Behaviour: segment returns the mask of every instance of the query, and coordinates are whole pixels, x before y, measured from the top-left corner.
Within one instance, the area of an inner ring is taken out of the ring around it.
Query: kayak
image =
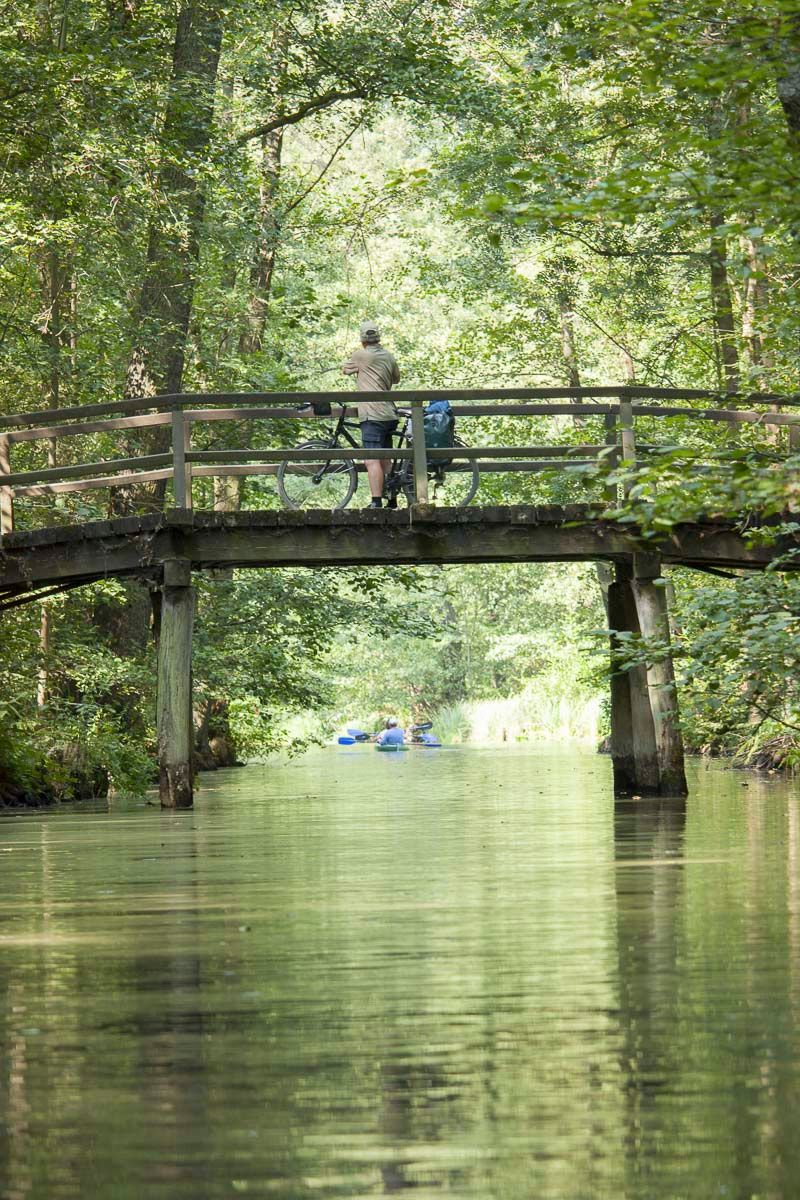
[[[375,749],[381,752],[400,752],[407,751],[409,747],[403,744],[376,744]]]

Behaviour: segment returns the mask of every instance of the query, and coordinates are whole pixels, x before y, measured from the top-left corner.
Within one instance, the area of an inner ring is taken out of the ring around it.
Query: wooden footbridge
[[[612,564],[615,574],[606,594],[610,630],[668,643],[669,632],[662,564],[677,564],[713,572],[765,568],[795,546],[785,539],[763,545],[745,537],[736,518],[701,520],[673,528],[660,542],[615,517],[618,484],[609,489],[607,468],[634,467],[669,437],[702,445],[701,429],[721,424],[759,451],[773,464],[800,445],[800,398],[781,396],[721,397],[714,392],[620,387],[397,392],[393,399],[411,413],[412,442],[402,450],[365,452],[348,447],[296,449],[300,422],[320,434],[313,407],[331,403],[335,418],[348,401],[343,393],[163,396],[0,417],[0,609],[6,609],[111,576],[139,577],[159,593],[158,712],[161,801],[166,808],[192,805],[192,571],[283,566],[546,561],[594,561]],[[668,654],[650,666],[612,675],[612,755],[618,792],[683,793],[686,789],[672,667]],[[397,510],[283,508],[272,484],[279,469],[307,477],[330,463],[339,471],[362,472],[365,457],[409,461],[409,504]],[[518,476],[534,501],[547,489],[559,503],[483,504],[480,490],[469,508],[439,507],[436,502],[437,461],[452,460],[446,471]],[[425,403],[447,397],[463,432],[488,444],[499,421],[504,442],[434,451],[425,447],[422,422]],[[530,445],[530,429],[553,432],[558,440]],[[245,485],[234,497],[216,481],[233,479]]]

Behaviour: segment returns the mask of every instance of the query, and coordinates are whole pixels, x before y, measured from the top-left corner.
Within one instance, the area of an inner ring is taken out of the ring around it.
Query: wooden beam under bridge
[[[749,544],[732,521],[711,520],[678,526],[663,540],[644,542],[635,527],[602,518],[594,505],[496,507],[479,509],[413,508],[409,510],[214,512],[171,510],[163,513],[7,534],[0,539],[0,589],[54,586],[71,580],[152,574],[168,559],[185,558],[195,570],[223,567],[334,566],[485,562],[628,561],[644,548],[659,553],[665,565],[764,570],[778,555],[797,546],[783,537],[775,547]],[[800,556],[785,566],[800,569]]]

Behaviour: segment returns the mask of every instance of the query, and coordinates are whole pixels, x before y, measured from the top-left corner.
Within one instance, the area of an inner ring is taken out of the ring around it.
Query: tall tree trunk
[[[46,408],[58,408],[60,404],[62,364],[61,352],[65,342],[63,320],[63,296],[69,285],[68,274],[62,265],[57,247],[51,244],[42,249],[39,262],[39,273],[42,308],[39,320],[39,330],[47,355],[47,368],[43,386],[43,400]],[[50,219],[56,219],[51,212]]]
[[[64,348],[70,348],[68,367],[74,367],[76,344],[74,281],[69,270],[62,261],[62,252],[52,229],[38,253],[38,270],[41,306],[38,327],[46,357],[46,364],[42,380],[42,401],[45,410],[58,409],[61,405],[64,368]],[[68,0],[56,5],[48,1],[39,8],[39,27],[42,37],[51,53],[63,55],[67,44]],[[49,663],[51,640],[51,614],[47,603],[42,603],[40,611],[39,650],[36,699],[38,708],[43,708],[47,702],[49,689]],[[51,198],[43,213],[46,226],[54,225],[65,216],[65,206],[59,189],[58,166],[51,158],[46,168],[50,178],[49,194]],[[47,440],[47,467],[57,466],[57,439]]]
[[[578,371],[575,332],[575,316],[570,294],[565,289],[559,289],[558,298],[560,320],[561,342],[562,355],[567,375],[568,386],[580,387],[580,375]]]
[[[783,109],[795,150],[800,152],[800,15],[796,14],[789,18],[788,34],[782,47],[783,52],[779,59],[783,67],[783,72],[777,81],[777,93]]]
[[[44,167],[49,177],[46,193],[50,193],[41,213],[47,232],[38,251],[38,268],[41,303],[38,327],[46,355],[46,365],[42,383],[42,396],[44,409],[60,408],[63,367],[62,349],[71,343],[65,335],[65,317],[70,313],[69,290],[71,286],[70,274],[62,262],[62,251],[54,227],[65,215],[65,205],[59,184],[60,165],[51,157]],[[38,17],[40,33],[49,53],[59,56],[66,50],[67,32],[68,0],[57,5],[48,0],[40,4]],[[57,465],[55,439],[48,441],[48,467]]]
[[[634,361],[628,349],[621,345],[620,352],[623,368],[624,376],[627,384],[634,384],[636,381],[636,374]]]
[[[246,315],[246,326],[240,337],[239,348],[241,354],[253,353],[262,349],[271,293],[280,227],[277,204],[281,173],[284,129],[279,127],[263,135],[261,141],[261,152],[258,221],[258,228],[250,269],[250,284],[251,292]],[[287,71],[290,36],[289,20],[279,22],[275,30],[270,48],[272,85],[271,93],[266,108],[270,119],[278,120],[283,116],[282,93]]]
[[[39,322],[39,330],[46,352],[47,362],[42,389],[44,409],[58,409],[61,404],[62,382],[64,367],[63,349],[71,344],[75,332],[68,336],[66,332],[66,318],[70,310],[70,295],[71,281],[69,271],[64,267],[57,247],[51,243],[42,250],[39,262],[39,275],[42,306]],[[48,439],[48,467],[57,466],[56,439]],[[50,219],[55,219],[51,212]]]
[[[151,219],[144,277],[135,314],[135,338],[127,373],[126,394],[148,396],[163,392],[173,393],[181,391],[188,330],[197,270],[205,197],[200,171],[211,140],[216,78],[222,38],[222,9],[215,4],[200,2],[182,5],[178,17],[173,52],[172,75],[161,140],[162,162],[158,178],[156,210]]]
[[[564,283],[563,276],[558,291],[562,356],[568,379],[569,385],[576,388],[581,386],[581,377],[578,362],[578,356],[575,332],[573,304],[573,286]],[[611,570],[605,562],[597,561],[594,565],[596,578],[607,620],[609,613],[609,589],[613,579]],[[580,427],[585,423],[583,418],[576,416],[573,420],[576,427]]]
[[[44,602],[41,606],[41,613],[39,643],[39,663],[37,687],[37,707],[42,708],[47,703],[49,679],[49,661],[51,638],[51,629],[50,610]]]
[[[771,355],[765,346],[763,332],[763,319],[769,300],[769,291],[765,263],[759,251],[758,243],[753,236],[745,236],[742,240],[742,248],[748,269],[744,287],[742,309],[742,335],[748,354],[749,363],[757,380],[757,386],[762,390],[769,390],[769,370],[772,365]]]
[[[247,313],[247,325],[240,339],[239,349],[242,354],[257,352],[262,348],[272,285],[280,227],[277,212],[277,195],[279,189],[283,140],[283,130],[278,129],[264,136],[262,143],[261,177],[259,195],[258,232],[250,274],[251,293]]]
[[[721,213],[711,213],[710,263],[712,308],[718,356],[721,367],[721,382],[726,393],[730,395],[739,392],[739,366],[731,291],[727,271],[727,245],[725,237],[718,234],[717,229],[725,223]]]

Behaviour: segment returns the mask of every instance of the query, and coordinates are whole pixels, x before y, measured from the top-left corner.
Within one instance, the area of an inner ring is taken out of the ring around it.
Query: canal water
[[[796,1197],[800,1183],[800,787],[696,763],[689,804],[613,803],[609,761],[578,749],[449,749],[388,756],[357,746],[317,751],[293,762],[204,776],[193,813],[172,815],[138,804],[0,817],[0,1043],[2,1047],[0,1169],[2,1200],[97,1200],[374,1197],[406,1192],[422,1200],[448,1196],[469,1200],[655,1200]]]

